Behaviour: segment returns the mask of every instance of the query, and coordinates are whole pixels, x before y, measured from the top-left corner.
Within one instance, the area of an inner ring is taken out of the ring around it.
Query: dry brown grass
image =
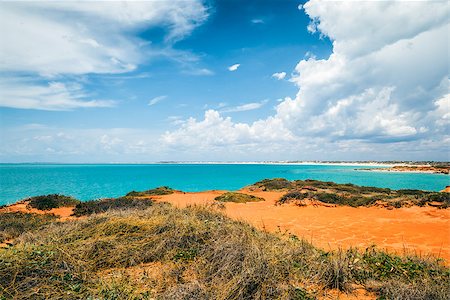
[[[350,291],[354,284],[363,285],[384,297],[391,299],[414,299],[424,294],[430,299],[448,299],[450,287],[449,270],[436,261],[397,257],[370,248],[363,252],[354,250],[331,252],[325,252],[291,235],[276,235],[258,230],[245,223],[233,221],[212,208],[194,206],[183,209],[175,208],[167,204],[155,204],[145,210],[112,211],[78,220],[53,224],[43,230],[21,234],[15,246],[0,251],[0,298],[29,299],[243,299],[310,299],[333,288]]]

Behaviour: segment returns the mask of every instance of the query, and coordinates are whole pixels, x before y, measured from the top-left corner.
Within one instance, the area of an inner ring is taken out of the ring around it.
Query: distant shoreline
[[[229,161],[225,162],[215,161],[160,161],[158,162],[110,162],[88,163],[41,162],[15,162],[11,163],[5,162],[1,162],[0,165],[320,165],[343,166],[362,166],[360,167],[368,166],[378,168],[387,168],[397,166],[430,166],[432,165],[419,162],[413,162],[409,163],[403,162],[354,162],[347,161],[339,162],[303,161],[244,161]],[[435,162],[441,164],[444,162]]]
[[[386,168],[380,168],[358,169],[364,171],[369,171],[393,173],[414,173],[431,174],[435,174],[450,175],[450,166],[444,166],[438,167],[430,165],[396,165]]]

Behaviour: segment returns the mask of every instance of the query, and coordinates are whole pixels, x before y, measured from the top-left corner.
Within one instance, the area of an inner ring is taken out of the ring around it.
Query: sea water
[[[132,190],[144,190],[160,186],[167,186],[184,191],[190,192],[208,190],[236,190],[260,180],[267,178],[306,179],[312,179],[342,183],[351,183],[363,186],[371,186],[395,189],[419,189],[433,191],[442,190],[446,185],[450,185],[449,176],[440,174],[406,173],[379,172],[359,170],[370,167],[335,165],[242,164],[88,164],[0,164],[0,204],[8,204],[27,197],[46,194],[55,193],[70,195],[82,200],[121,196]]]

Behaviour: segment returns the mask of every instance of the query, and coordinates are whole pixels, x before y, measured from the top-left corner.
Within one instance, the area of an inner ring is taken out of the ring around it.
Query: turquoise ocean
[[[446,185],[450,185],[450,176],[438,174],[400,173],[375,172],[358,170],[362,166],[322,165],[253,164],[102,164],[0,164],[0,204],[8,204],[27,197],[46,194],[55,193],[70,195],[82,200],[121,196],[132,190],[144,190],[164,185],[187,192],[218,189],[223,190],[236,190],[263,179],[282,177],[290,180],[299,179],[312,179],[342,183],[352,183],[357,185],[382,187],[394,189],[419,189],[433,191],[442,190]]]

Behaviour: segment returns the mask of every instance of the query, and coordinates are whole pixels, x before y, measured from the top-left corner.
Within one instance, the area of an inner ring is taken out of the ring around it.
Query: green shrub
[[[322,202],[327,203],[334,204],[338,204],[342,205],[347,203],[347,200],[343,197],[337,194],[331,193],[326,193],[322,192],[324,193],[316,193],[314,196],[314,198]]]
[[[6,212],[4,213],[0,213],[0,242],[7,240],[12,239],[18,236],[24,232],[32,230],[39,230],[43,227],[56,220],[58,218],[52,214],[35,214],[16,212]]]
[[[254,184],[252,186],[263,189],[265,191],[280,190],[285,189],[289,189],[294,187],[294,184],[290,181],[287,180],[283,178],[276,178],[272,179],[265,179]]]
[[[292,191],[283,195],[277,202],[277,204],[282,204],[287,203],[293,200],[302,200],[309,197],[309,193],[305,193],[298,191]]]
[[[111,210],[121,210],[130,208],[139,209],[144,209],[152,205],[153,201],[148,199],[137,199],[126,197],[122,197],[120,198],[93,200],[85,202],[81,202],[76,205],[73,212],[73,215],[78,217],[83,216],[94,214],[101,213]]]
[[[163,187],[159,187],[152,189],[144,191],[132,191],[126,194],[126,196],[132,197],[132,196],[136,197],[147,196],[162,195],[166,195],[173,194],[176,190],[173,189],[167,186],[161,186]]]
[[[253,202],[264,201],[264,199],[262,198],[251,195],[235,192],[228,192],[216,197],[215,198],[216,201],[225,202],[245,203],[249,202]]]
[[[28,207],[33,208],[40,210],[50,210],[54,208],[63,207],[67,207],[74,206],[80,202],[80,201],[72,197],[58,194],[50,194],[48,195],[37,196],[26,199],[26,201],[29,201]]]

